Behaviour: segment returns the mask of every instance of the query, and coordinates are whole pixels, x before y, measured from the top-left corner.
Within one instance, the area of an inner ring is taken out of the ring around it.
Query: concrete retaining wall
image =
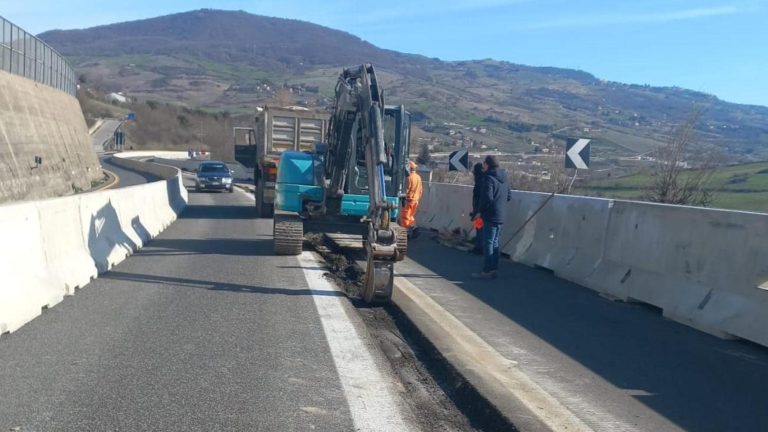
[[[768,347],[768,275],[768,215],[764,214],[570,196],[555,196],[514,239],[509,238],[547,198],[547,194],[514,192],[502,238],[503,251],[520,263],[549,268],[558,276],[590,288],[612,298],[646,303],[662,308],[664,316],[721,337],[740,337]],[[417,218],[420,226],[439,230],[460,228],[469,229],[468,213],[471,206],[471,187],[432,183],[425,186],[425,193]]]
[[[92,146],[87,126],[77,99],[66,93],[28,79],[0,71],[0,203],[60,196],[91,189],[91,181],[102,177],[100,165]],[[42,157],[42,165],[35,167],[35,156]]]
[[[141,165],[141,170],[166,178],[166,180],[136,186],[59,198],[0,206],[0,236],[8,247],[0,249],[0,333],[14,331],[40,314],[42,308],[53,306],[98,275],[107,271],[169,226],[186,205],[187,192],[183,185],[180,172],[173,168],[156,166],[133,160],[115,158],[116,163],[135,169]]]

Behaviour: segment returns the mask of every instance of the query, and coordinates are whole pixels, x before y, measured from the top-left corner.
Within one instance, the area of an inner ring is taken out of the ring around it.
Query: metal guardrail
[[[60,90],[74,96],[76,92],[76,77],[74,71],[60,54],[44,42],[0,16],[0,69],[13,74],[25,77]]]

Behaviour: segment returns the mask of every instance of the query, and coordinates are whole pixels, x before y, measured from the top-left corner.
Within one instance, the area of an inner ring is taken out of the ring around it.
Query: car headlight
[[[223,183],[232,183],[232,178],[223,178]]]

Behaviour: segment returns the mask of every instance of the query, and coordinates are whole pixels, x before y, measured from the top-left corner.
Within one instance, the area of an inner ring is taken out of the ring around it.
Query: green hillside
[[[716,170],[707,188],[715,193],[711,207],[738,210],[768,212],[768,162],[755,163],[723,167]],[[650,173],[646,172],[626,177],[593,181],[576,189],[576,193],[586,195],[610,198],[627,199],[641,199],[645,190],[652,184],[653,178]]]

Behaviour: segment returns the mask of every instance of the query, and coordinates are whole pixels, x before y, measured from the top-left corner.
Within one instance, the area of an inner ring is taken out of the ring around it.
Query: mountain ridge
[[[405,103],[421,120],[418,125],[426,138],[450,145],[489,145],[512,151],[532,151],[536,145],[558,147],[566,135],[589,135],[609,158],[642,154],[665,142],[676,125],[685,122],[696,106],[707,108],[697,129],[702,146],[722,149],[736,158],[751,160],[768,156],[768,107],[732,104],[705,93],[674,87],[655,87],[602,80],[585,71],[543,66],[529,66],[489,59],[481,60],[447,61],[383,49],[349,33],[298,20],[253,15],[246,12],[204,9],[152,18],[77,30],[54,30],[39,35],[75,63],[76,70],[88,80],[115,90],[123,90],[140,98],[184,103],[190,106],[246,112],[255,106],[275,99],[278,88],[290,89],[296,101],[321,106],[327,103],[341,67],[367,62],[375,64],[390,100]],[[448,123],[463,124],[460,138]],[[483,135],[470,128],[488,130]]]

